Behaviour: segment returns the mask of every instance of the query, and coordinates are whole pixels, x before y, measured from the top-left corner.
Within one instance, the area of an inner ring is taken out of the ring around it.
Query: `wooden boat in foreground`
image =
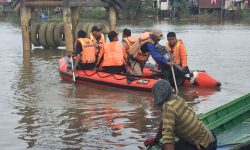
[[[228,103],[213,110],[209,112],[204,114],[200,114],[199,117],[202,121],[209,129],[214,131],[217,137],[218,145],[218,146],[217,150],[250,150],[250,93],[248,94]],[[158,145],[147,149],[150,150],[160,150],[160,146]]]

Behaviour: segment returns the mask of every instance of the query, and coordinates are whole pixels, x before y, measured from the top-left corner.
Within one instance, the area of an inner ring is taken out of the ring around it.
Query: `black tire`
[[[95,24],[97,25],[97,27],[101,29],[101,33],[103,33],[106,41],[106,36],[109,32],[105,25],[106,24],[100,23]]]
[[[31,28],[31,36],[30,34],[31,38],[31,41],[34,46],[41,46],[40,42],[39,41],[39,32],[40,24],[36,23],[32,25]]]
[[[75,30],[75,40],[78,36],[78,32],[81,30],[83,30],[83,27],[84,23],[78,23],[78,24]]]
[[[46,40],[48,45],[53,48],[57,48],[58,46],[55,41],[54,38],[54,32],[56,25],[56,23],[49,23],[47,27],[46,34]]]
[[[57,45],[60,46],[65,46],[65,41],[64,34],[65,36],[64,31],[64,24],[62,23],[60,23],[56,25],[54,32],[54,39]]]
[[[104,31],[106,31],[106,27],[105,24],[101,23],[97,23],[96,26],[101,29],[102,34]]]
[[[85,23],[82,28],[88,35],[88,28],[90,24],[91,23]]]
[[[45,48],[49,48],[49,46],[46,40],[46,32],[48,24],[49,23],[44,23],[40,26],[39,33],[39,41],[41,45]]]

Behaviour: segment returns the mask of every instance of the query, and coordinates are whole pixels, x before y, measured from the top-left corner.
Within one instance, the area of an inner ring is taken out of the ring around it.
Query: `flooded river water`
[[[30,59],[23,59],[21,32],[20,27],[16,24],[5,22],[0,22],[0,66],[1,70],[0,91],[0,110],[1,114],[0,129],[0,150],[20,150],[29,148],[34,149],[82,149],[86,150],[107,149],[118,149],[131,150],[143,148],[143,142],[146,136],[153,135],[160,120],[160,113],[154,110],[152,106],[152,97],[150,93],[138,92],[88,84],[84,85],[75,85],[71,83],[62,81],[57,70],[58,59],[66,53],[62,50],[52,50],[36,49],[32,51]],[[183,40],[187,47],[189,67],[192,69],[205,70],[212,75],[222,83],[222,88],[218,90],[188,88],[190,89],[181,89],[182,95],[189,101],[201,101],[192,107],[199,113],[203,113],[245,94],[250,91],[250,26],[239,24],[207,25],[193,24],[175,25],[164,22],[158,24],[140,25],[122,25],[118,27],[118,31],[122,31],[125,27],[130,28],[137,34],[146,29],[154,27],[161,28],[165,34],[169,31],[176,31],[178,36]],[[163,39],[162,44],[167,41]]]

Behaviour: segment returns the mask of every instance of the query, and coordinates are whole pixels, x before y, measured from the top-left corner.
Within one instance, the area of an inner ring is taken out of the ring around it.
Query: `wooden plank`
[[[24,4],[24,6],[29,7],[63,7],[63,1],[26,1]]]
[[[62,7],[64,6],[63,1],[27,1],[23,4],[27,7]],[[69,1],[69,7],[107,7],[108,5],[100,1],[99,2],[93,1],[86,1],[76,0],[73,0]]]

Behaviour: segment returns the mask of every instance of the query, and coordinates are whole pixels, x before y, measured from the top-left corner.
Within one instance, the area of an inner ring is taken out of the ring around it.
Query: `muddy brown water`
[[[0,22],[0,66],[1,70],[0,91],[1,95],[0,100],[0,110],[1,114],[0,129],[0,150],[47,149],[82,149],[86,150],[107,149],[122,149],[126,150],[139,149],[143,148],[143,142],[146,136],[155,134],[160,118],[160,113],[152,108],[152,97],[150,93],[138,92],[88,84],[82,85],[76,85],[61,80],[57,69],[58,61],[64,54],[64,50],[52,50],[36,49],[32,51],[30,59],[23,59],[22,44],[20,27],[15,24],[7,22]],[[181,94],[189,101],[202,101],[192,107],[198,112],[196,113],[203,113],[243,95],[250,91],[250,26],[239,24],[207,25],[193,24],[175,25],[164,22],[154,25],[153,23],[141,25],[120,25],[117,30],[121,32],[124,27],[131,28],[137,34],[146,29],[157,27],[162,29],[165,34],[169,31],[176,31],[178,36],[185,42],[187,48],[189,67],[192,69],[205,70],[221,82],[223,87],[219,90],[190,88],[181,89]]]

